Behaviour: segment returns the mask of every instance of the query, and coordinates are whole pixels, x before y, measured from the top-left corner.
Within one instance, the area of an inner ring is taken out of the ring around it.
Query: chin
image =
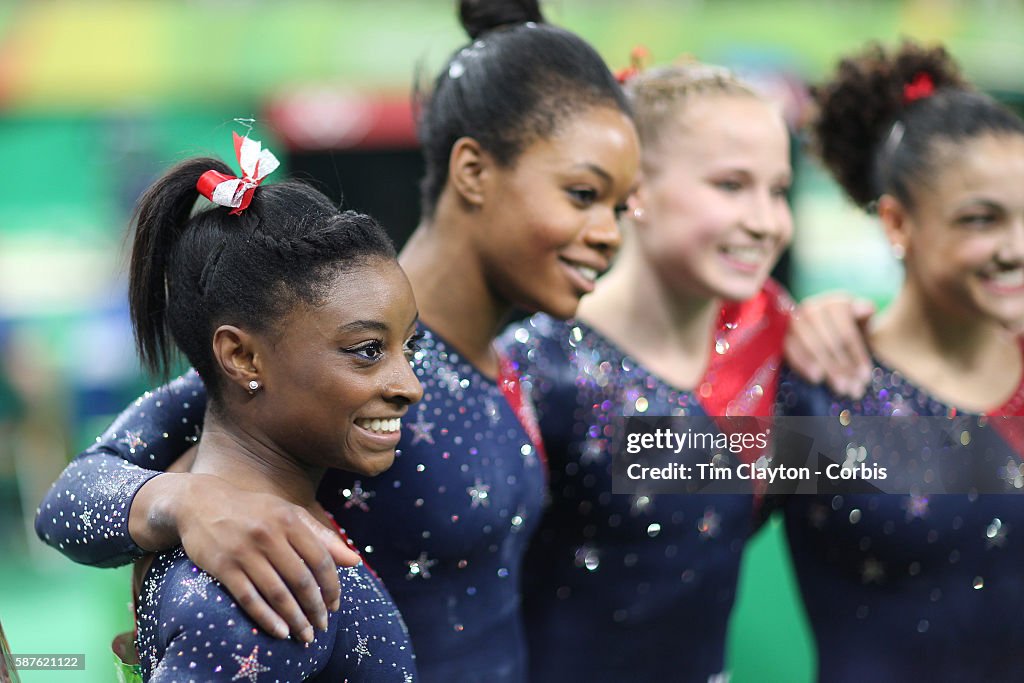
[[[711,288],[716,292],[716,297],[734,302],[742,302],[751,299],[759,293],[764,285],[764,279],[759,279],[755,282],[744,282],[740,283],[734,282],[728,283],[724,283],[720,286]]]
[[[986,311],[984,315],[1000,325],[1008,329],[1017,331],[1018,334],[1024,331],[1024,310],[1015,307],[1013,311],[1004,309],[995,311],[991,310]]]
[[[541,312],[560,320],[566,320],[575,316],[579,307],[580,297],[572,295],[565,295],[537,301],[533,306],[519,305],[530,313]]]
[[[579,307],[579,300],[576,300],[570,305],[555,307],[548,307],[544,312],[554,318],[561,320],[567,320],[575,316]]]
[[[385,454],[380,454],[364,455],[346,463],[342,469],[358,474],[371,477],[379,475],[389,469],[393,464],[395,457],[395,452],[393,450]]]

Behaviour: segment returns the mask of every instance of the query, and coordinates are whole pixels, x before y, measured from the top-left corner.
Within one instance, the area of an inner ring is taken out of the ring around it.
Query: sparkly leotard
[[[519,603],[520,564],[541,507],[545,474],[539,450],[506,397],[510,382],[495,382],[481,374],[427,328],[416,356],[416,371],[424,387],[424,397],[403,420],[403,435],[393,467],[370,480],[330,469],[319,488],[318,500],[360,544],[360,548],[391,593],[408,625],[422,681],[524,681],[525,653]],[[77,561],[100,565],[123,563],[141,554],[127,534],[127,510],[136,491],[157,470],[165,469],[199,432],[205,401],[201,380],[192,373],[144,397],[121,416],[99,442],[70,464],[39,507],[37,531],[43,539]]]
[[[1024,670],[1024,545],[1018,535],[1024,531],[1024,499],[1005,495],[941,495],[853,494],[830,496],[792,495],[785,503],[785,523],[795,568],[818,649],[819,680],[828,682],[895,681],[1021,681]],[[900,373],[877,363],[867,394],[859,402],[836,397],[822,387],[812,387],[787,374],[780,387],[780,412],[790,415],[895,415],[948,416],[955,411],[906,380]],[[1007,404],[989,414],[1024,416],[1024,384]],[[868,450],[868,465],[880,451]]]
[[[280,640],[260,631],[238,606],[220,583],[193,565],[180,548],[159,554],[146,576],[137,608],[138,648],[144,681],[167,682],[231,680],[254,681],[352,681],[409,683],[417,679],[414,658],[404,623],[386,590],[365,565],[337,569],[342,589],[340,610],[330,614],[328,630],[315,632],[314,641],[308,645],[294,639]]]
[[[560,322],[539,314],[503,335],[503,341],[533,393],[550,462],[551,501],[525,562],[524,609],[532,681],[707,681],[722,673],[727,624],[734,598],[742,551],[755,523],[753,495],[612,495],[611,463],[616,416],[628,415],[700,416],[769,409],[773,395],[790,301],[774,284],[743,309],[725,311],[707,373],[696,392],[682,391],[664,382],[590,326],[579,322]]]

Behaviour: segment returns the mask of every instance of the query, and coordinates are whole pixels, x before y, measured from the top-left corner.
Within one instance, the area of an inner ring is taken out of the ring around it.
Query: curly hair
[[[976,91],[962,75],[958,65],[942,46],[927,47],[905,40],[896,50],[888,50],[878,43],[871,43],[862,52],[841,60],[832,79],[811,91],[819,110],[812,127],[813,141],[819,156],[852,201],[862,208],[870,209],[881,194],[891,194],[909,207],[914,207],[913,188],[927,181],[935,170],[936,146],[939,141],[959,143],[984,134],[1023,133],[1024,127],[1020,119],[987,96]],[[911,100],[905,96],[906,86],[925,75],[934,86],[934,92],[926,97]]]

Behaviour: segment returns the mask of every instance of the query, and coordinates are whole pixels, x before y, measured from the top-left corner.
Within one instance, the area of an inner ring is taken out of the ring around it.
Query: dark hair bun
[[[954,60],[942,46],[924,47],[907,39],[895,50],[887,50],[879,43],[872,43],[859,53],[841,60],[831,80],[811,91],[820,111],[812,128],[820,157],[854,202],[863,207],[869,205],[877,196],[879,189],[874,181],[873,163],[880,147],[895,121],[902,119],[907,108],[914,105],[904,100],[904,88],[924,73],[931,80],[936,91],[946,88],[969,89]]]
[[[521,24],[528,22],[543,23],[544,19],[537,0],[460,0],[460,20],[465,30],[471,39],[475,39],[482,34],[490,30],[500,27]]]

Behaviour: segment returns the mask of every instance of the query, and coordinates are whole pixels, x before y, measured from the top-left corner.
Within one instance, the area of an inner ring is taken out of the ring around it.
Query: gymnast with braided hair
[[[318,485],[327,468],[341,468],[369,478],[389,468],[394,460],[401,418],[423,393],[410,365],[418,313],[410,286],[383,229],[370,216],[337,210],[320,192],[293,180],[256,188],[234,179],[229,168],[213,158],[196,158],[178,164],[152,185],[138,202],[129,286],[132,319],[140,358],[152,370],[166,372],[175,346],[187,358],[208,389],[204,429],[198,440],[190,477],[219,478],[273,506],[283,500],[309,513],[305,521],[345,540],[338,523],[315,500]],[[380,580],[365,563],[335,568],[342,588],[339,608],[309,637],[280,640],[260,629],[221,583],[197,567],[180,545],[150,557],[137,596],[138,649],[143,680],[289,680],[410,681],[417,675],[405,623]],[[236,148],[258,149],[258,142],[236,136]],[[193,211],[201,193],[214,201]],[[106,485],[102,475],[89,483],[97,488]]]

